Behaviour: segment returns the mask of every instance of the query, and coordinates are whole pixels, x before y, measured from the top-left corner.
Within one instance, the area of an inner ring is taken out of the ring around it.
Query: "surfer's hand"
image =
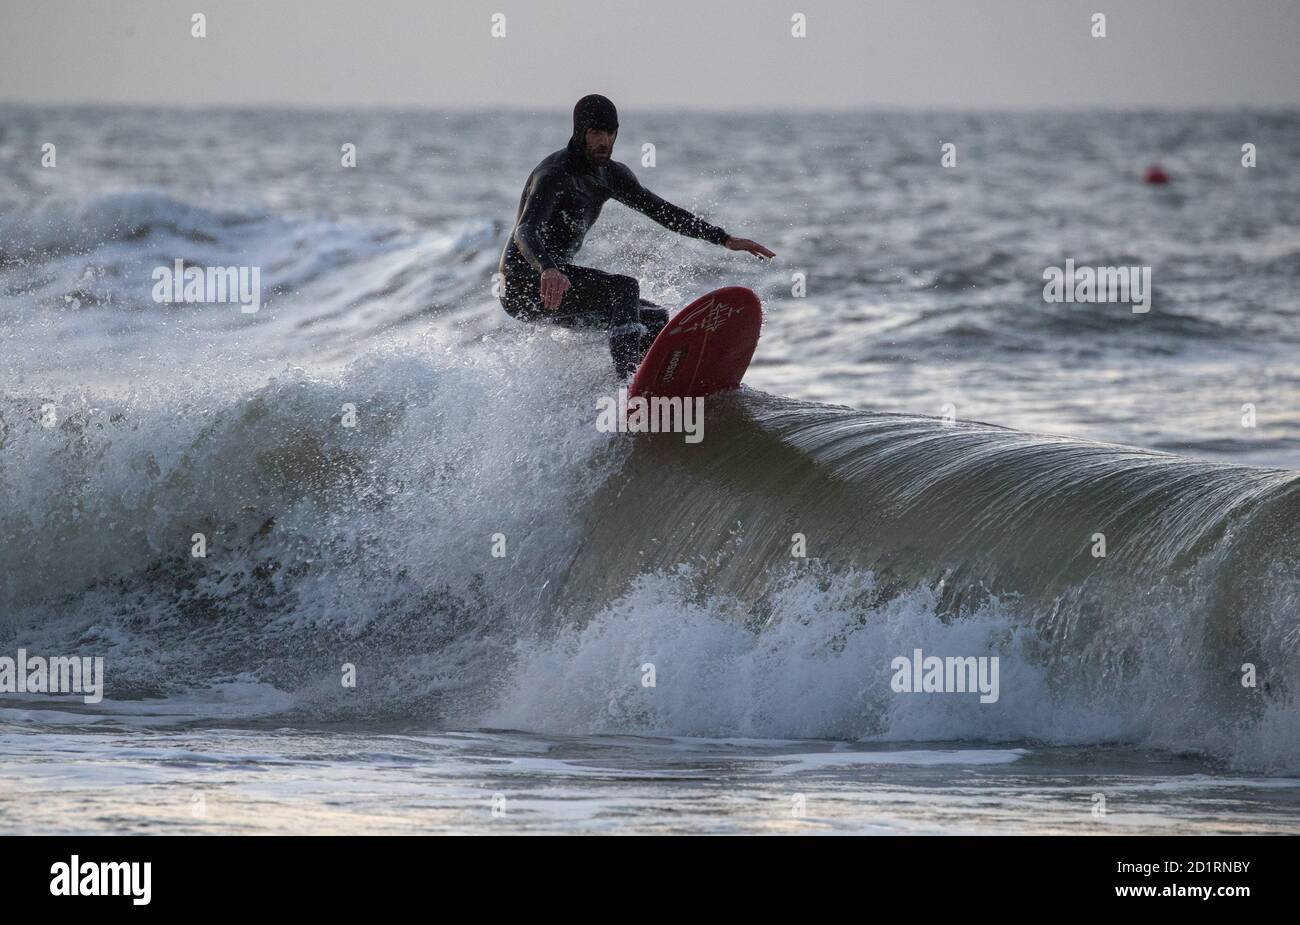
[[[540,293],[544,307],[549,310],[556,310],[560,305],[564,294],[571,285],[564,273],[557,269],[550,268],[543,271],[540,280]]]
[[[759,257],[771,259],[775,257],[774,252],[753,240],[733,237],[729,237],[725,243],[725,247],[732,250],[746,251]]]

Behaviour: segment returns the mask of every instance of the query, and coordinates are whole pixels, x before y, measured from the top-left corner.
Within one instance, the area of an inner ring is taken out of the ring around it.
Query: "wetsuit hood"
[[[580,99],[574,107],[573,116],[573,132],[567,146],[571,160],[587,169],[592,168],[586,154],[585,136],[588,128],[602,129],[612,132],[618,130],[618,120],[616,107],[608,98],[598,94],[590,94]]]

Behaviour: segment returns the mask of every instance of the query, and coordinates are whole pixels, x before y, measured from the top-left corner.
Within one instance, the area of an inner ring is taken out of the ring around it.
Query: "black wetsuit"
[[[530,174],[519,203],[515,224],[498,264],[506,285],[501,300],[506,311],[520,320],[605,328],[609,331],[611,352],[619,375],[629,375],[668,318],[667,311],[639,298],[639,282],[633,277],[608,273],[570,263],[607,200],[611,198],[645,214],[670,230],[721,245],[729,238],[726,232],[644,189],[629,168],[612,160],[598,167],[585,154],[586,127],[608,128],[603,124],[594,124],[583,108],[590,97],[580,101],[575,111],[574,133],[567,147],[546,157]],[[545,309],[540,297],[540,273],[549,267],[561,270],[571,283],[556,311]]]

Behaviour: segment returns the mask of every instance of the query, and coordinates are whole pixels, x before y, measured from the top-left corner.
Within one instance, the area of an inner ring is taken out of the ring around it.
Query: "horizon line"
[[[728,108],[682,104],[657,104],[642,106],[623,106],[622,111],[660,114],[669,112],[716,115],[786,114],[905,113],[981,114],[1078,113],[1132,114],[1145,112],[1210,113],[1220,114],[1236,112],[1300,112],[1300,103],[1154,104],[1150,103],[1100,104],[993,104],[981,106],[894,104],[882,103],[816,106],[796,105],[780,106],[743,104]],[[571,106],[538,107],[510,104],[402,104],[380,103],[327,104],[284,102],[243,103],[239,102],[199,103],[169,101],[25,100],[0,98],[0,106],[34,109],[127,109],[187,112],[222,111],[283,111],[312,113],[369,111],[398,113],[411,112],[438,114],[512,114],[537,115],[570,114]]]

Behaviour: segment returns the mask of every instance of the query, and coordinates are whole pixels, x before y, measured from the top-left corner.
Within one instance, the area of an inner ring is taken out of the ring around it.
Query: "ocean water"
[[[744,389],[707,404],[704,441],[599,432],[595,400],[617,389],[600,335],[519,325],[495,303],[490,280],[527,171],[567,137],[565,114],[1,108],[0,146],[10,181],[0,188],[0,653],[104,658],[104,697],[0,692],[0,830],[11,832],[1300,832],[1300,288],[1300,112],[716,114],[628,113],[615,151],[652,190],[778,252],[772,264],[677,237],[611,202],[579,261],[639,277],[645,297],[676,307],[721,284],[749,285],[764,299],[766,326]],[[152,271],[175,262],[260,268],[262,308],[154,302]],[[1043,270],[1065,263],[1152,268],[1152,307],[1043,301]],[[896,692],[893,659],[924,655],[998,659],[998,695]],[[1174,182],[1148,187],[1141,171],[1158,160]],[[957,145],[956,167],[939,166],[942,143]],[[339,167],[345,143],[357,145],[357,167]],[[1258,166],[1241,166],[1242,144],[1257,145]],[[57,167],[40,166],[43,144],[56,145]]]

